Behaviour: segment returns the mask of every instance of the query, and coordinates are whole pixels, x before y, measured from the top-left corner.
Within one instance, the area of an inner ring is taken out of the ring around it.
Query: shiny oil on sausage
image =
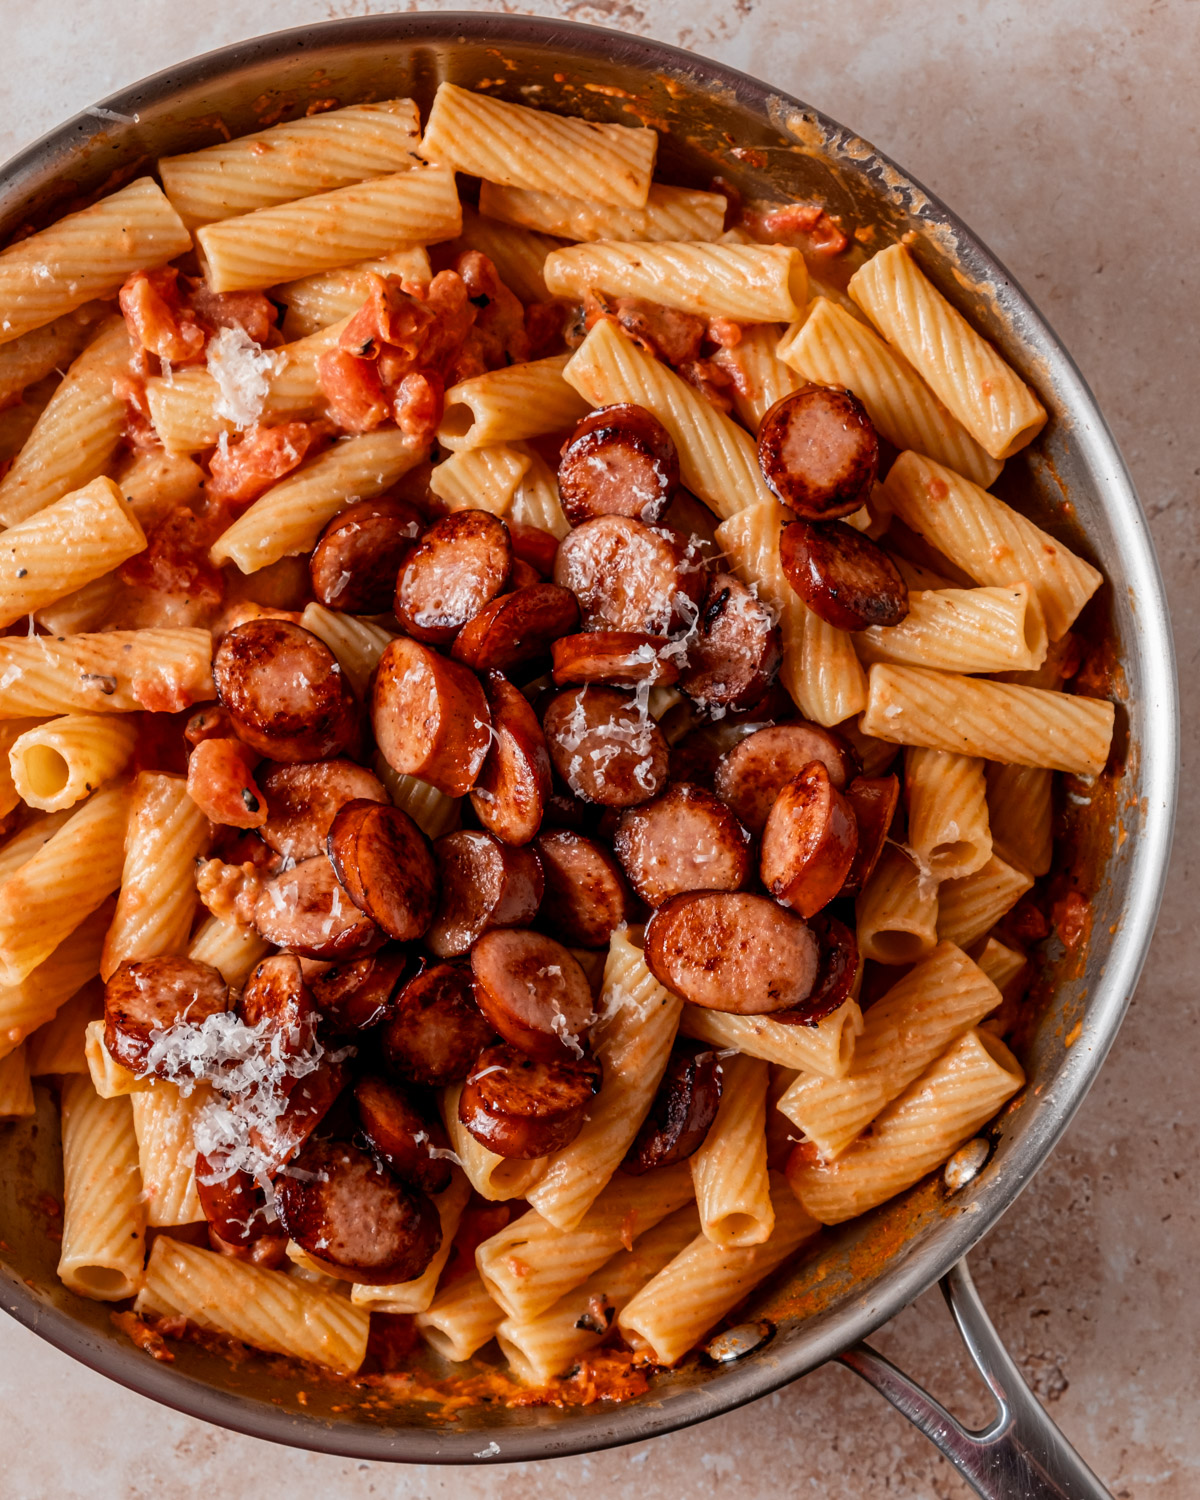
[[[782,658],[781,634],[766,606],[732,574],[719,572],[711,574],[693,634],[687,639],[687,665],[679,680],[681,688],[703,709],[744,709],[761,701],[777,672]]]
[[[407,558],[396,582],[394,604],[396,619],[409,635],[428,644],[447,645],[458,632],[505,589],[512,567],[512,549],[508,529],[500,518],[484,510],[464,510],[451,514],[433,524]]]
[[[453,658],[480,671],[495,670],[506,672],[517,666],[549,656],[553,641],[577,628],[579,620],[579,606],[574,594],[554,583],[539,583],[520,587],[487,605],[456,636],[452,649]]]
[[[878,473],[878,437],[863,404],[847,390],[810,384],[780,399],[766,413],[759,429],[758,462],[766,482],[782,503],[806,520],[821,521],[848,515],[865,502]]]
[[[867,883],[880,857],[895,815],[899,799],[899,779],[894,775],[868,777],[859,775],[845,787],[845,797],[854,813],[858,832],[858,840],[855,856],[839,894],[846,896],[857,895]]]
[[[824,763],[814,760],[780,790],[767,819],[761,842],[760,873],[764,886],[781,902],[805,917],[812,917],[840,892],[855,856],[858,838],[856,818],[848,801],[833,784]]]
[[[406,983],[399,992],[379,1035],[390,1070],[401,1080],[440,1088],[464,1080],[479,1052],[494,1039],[494,1031],[477,1006],[470,965],[461,963],[439,963],[424,970]]]
[[[405,950],[396,945],[388,945],[371,955],[331,965],[309,977],[310,992],[325,1026],[336,1035],[349,1035],[370,1029],[382,1023],[389,1013],[390,1003],[400,983],[407,965]]]
[[[425,939],[428,949],[441,959],[464,955],[479,936],[492,927],[521,926],[535,919],[543,891],[542,867],[533,847],[506,845],[483,831],[467,830],[446,834],[433,845],[440,889],[437,907]]]
[[[711,792],[688,783],[672,783],[659,798],[621,813],[613,845],[634,890],[650,906],[657,907],[675,895],[698,890],[736,891],[746,884],[751,872],[750,836],[730,808]]]
[[[895,626],[908,615],[908,588],[896,564],[878,544],[848,524],[839,521],[817,524],[798,519],[783,528],[779,541],[780,562],[789,583],[815,615],[843,631],[860,631],[872,626]]]
[[[859,965],[859,956],[855,934],[844,924],[824,910],[809,920],[809,927],[818,943],[819,953],[817,977],[810,995],[798,1005],[788,1010],[772,1013],[772,1021],[782,1024],[815,1025],[835,1011],[854,994]]]
[[[603,515],[625,515],[650,524],[659,521],[679,484],[679,461],[673,440],[655,416],[643,407],[620,403],[593,411],[578,424],[562,451],[558,468],[559,493],[568,519],[574,526]]]
[[[207,1017],[227,1011],[229,1002],[228,986],[216,968],[189,958],[161,957],[122,963],[107,982],[105,993],[105,1046],[115,1061],[141,1076],[152,1048],[152,1033],[163,1031],[180,1022],[202,1023]]]
[[[299,862],[325,851],[328,830],[340,806],[358,798],[386,804],[389,800],[385,787],[371,771],[345,758],[265,767],[261,780],[267,802],[267,815],[259,835],[275,852]]]
[[[550,761],[541,724],[525,696],[497,671],[486,674],[484,684],[494,735],[470,797],[474,811],[484,829],[506,844],[519,845],[529,843],[537,833],[551,789]]]
[[[620,865],[603,843],[573,831],[549,829],[538,836],[536,847],[542,864],[545,886],[539,922],[561,942],[572,947],[597,948],[607,945],[613,931],[632,917],[634,903]]]
[[[585,801],[609,807],[628,807],[648,800],[659,791],[667,779],[669,749],[660,729],[648,714],[639,712],[634,698],[610,688],[593,686],[567,690],[557,695],[545,711],[543,726],[553,768],[572,793]]]
[[[462,796],[472,788],[480,772],[491,740],[490,715],[482,686],[471,671],[414,640],[401,637],[390,642],[384,650],[376,672],[372,697],[372,724],[379,749],[387,763],[402,774],[418,776],[449,796]]]
[[[527,1055],[548,1061],[582,1057],[587,1032],[594,1019],[590,986],[577,961],[563,945],[542,934],[522,929],[490,930],[471,949],[471,967],[478,1006],[500,1036]]]
[[[484,1049],[465,1082],[459,1098],[458,1115],[461,1124],[490,1151],[506,1158],[533,1159],[560,1150],[575,1138],[583,1126],[587,1106],[600,1088],[602,1076],[599,1064],[591,1058],[548,1061],[530,1057],[509,1044]]]
[[[280,1055],[295,1057],[311,1051],[315,1038],[319,1013],[303,975],[300,959],[291,953],[279,953],[262,960],[249,977],[237,1004],[238,1016],[249,1026],[263,1028],[271,1037]]]
[[[714,791],[729,805],[752,834],[761,834],[779,791],[811,761],[822,761],[833,786],[840,791],[858,772],[857,759],[846,741],[835,732],[804,722],[764,727],[742,739],[721,756],[714,773]]]
[[[261,617],[226,631],[213,657],[212,671],[220,700],[233,719],[239,738],[272,760],[292,762],[314,760],[336,755],[350,743],[358,720],[353,694],[333,653],[317,637],[287,620]]]
[[[398,807],[358,798],[343,805],[332,820],[327,837],[328,854],[339,881],[357,907],[392,939],[405,943],[422,937],[432,920],[437,892],[437,870],[428,840],[412,818]]]
[[[585,629],[604,629],[666,636],[684,622],[704,591],[705,577],[700,555],[681,534],[619,515],[606,515],[577,526],[560,543],[554,574],[555,583],[571,591],[577,598]]]
[[[668,637],[626,631],[593,630],[567,636],[552,643],[553,679],[557,685],[594,683],[632,687],[642,682],[666,686],[678,681],[681,669],[672,657],[662,653],[670,644]]]
[[[769,1014],[796,1006],[808,997],[816,981],[819,955],[816,939],[803,920],[767,897],[743,893],[690,893],[673,898],[654,913],[645,931],[645,961],[657,980],[693,1004],[743,1015]]]
[[[267,941],[303,957],[336,960],[362,956],[382,946],[386,935],[354,903],[339,882],[328,856],[320,855],[278,873],[264,882],[253,911],[254,926]]]
[[[629,1175],[637,1175],[687,1159],[702,1145],[716,1116],[720,1101],[722,1080],[720,1059],[715,1051],[704,1043],[681,1037],[674,1042],[661,1082],[649,1110],[622,1163],[622,1170]]]
[[[362,1130],[372,1150],[398,1178],[430,1194],[438,1194],[449,1186],[452,1174],[449,1146],[441,1120],[427,1120],[414,1105],[404,1090],[394,1083],[376,1076],[366,1075],[359,1078],[354,1087],[354,1097]]]
[[[425,525],[417,508],[404,500],[382,498],[360,501],[347,507],[326,527],[311,556],[309,565],[313,591],[318,602],[329,608],[356,614],[382,614],[392,607],[399,571]]]

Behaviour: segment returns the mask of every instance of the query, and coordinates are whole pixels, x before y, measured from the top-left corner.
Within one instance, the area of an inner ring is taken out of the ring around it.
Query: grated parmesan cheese
[[[240,432],[254,426],[261,416],[270,387],[269,376],[276,370],[276,355],[263,350],[239,325],[220,329],[207,346],[207,369],[218,385],[220,394],[214,408],[217,415],[231,421]]]

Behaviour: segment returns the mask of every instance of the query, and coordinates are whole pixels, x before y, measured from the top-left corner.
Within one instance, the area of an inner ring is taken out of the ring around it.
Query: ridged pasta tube
[[[938,933],[940,938],[967,948],[985,934],[1033,886],[1032,876],[1007,864],[994,853],[987,863],[970,875],[944,883],[939,889]]]
[[[86,1026],[103,1012],[103,986],[93,979],[75,993],[54,1015],[29,1036],[26,1047],[30,1076],[84,1074],[89,1071],[86,1055]]]
[[[145,1213],[131,1105],[127,1098],[101,1099],[88,1077],[75,1075],[64,1080],[62,1095],[64,1186],[63,1235],[57,1273],[67,1289],[94,1300],[117,1301],[136,1295],[143,1284],[145,1248]]]
[[[115,386],[116,377],[129,367],[131,344],[123,319],[113,319],[99,328],[94,339],[75,360],[38,419],[9,471],[0,481],[0,523],[12,527],[106,472],[118,443],[127,417],[127,406]]]
[[[777,354],[810,382],[850,389],[862,402],[879,433],[897,449],[913,449],[951,467],[984,487],[994,481],[1003,465],[984,450],[941,403],[907,361],[866,325],[823,296],[814,299],[803,319],[786,333]]]
[[[4,1055],[53,1018],[69,998],[98,974],[101,949],[113,909],[112,902],[107,902],[72,931],[45,961],[17,985],[0,985],[0,1056]]]
[[[966,876],[981,868],[991,855],[992,845],[983,761],[977,758],[926,749],[908,748],[905,760],[905,795],[908,811],[908,846],[919,866],[939,882]]]
[[[891,1100],[903,1092],[952,1042],[972,1028],[1001,1003],[1000,991],[990,978],[955,945],[944,940],[867,1010],[850,1075],[836,1082],[801,1074],[779,1101],[779,1109],[811,1140],[824,1160],[831,1160],[845,1150]]]
[[[415,1316],[415,1328],[437,1354],[451,1361],[465,1361],[492,1338],[506,1315],[490,1295],[476,1270],[438,1289],[428,1308]]]
[[[900,624],[888,627],[872,626],[852,637],[861,662],[885,662],[926,667],[969,674],[1034,669],[1045,659],[1048,643],[1045,619],[1035,588],[1024,582],[1001,587],[909,591],[909,613]]]
[[[1063,636],[1103,580],[1099,571],[1020,513],[953,470],[915,452],[903,452],[893,464],[884,486],[887,499],[900,519],[927,540],[979,584],[998,588],[1025,582],[1037,593],[1051,642]]]
[[[994,851],[1002,859],[1036,877],[1048,873],[1053,859],[1053,772],[1045,768],[997,764],[990,764],[986,773],[986,794]]]
[[[799,250],[781,245],[741,245],[685,242],[625,243],[607,239],[596,243],[571,246],[550,254],[543,270],[551,294],[581,300],[589,290],[644,299],[706,318],[727,318],[746,323],[792,322],[807,302],[807,271]]]
[[[740,341],[731,347],[720,349],[714,357],[714,362],[735,377],[731,393],[736,413],[751,433],[757,433],[767,411],[778,401],[797,390],[804,382],[797,372],[779,358],[776,352],[784,330],[778,323],[759,323],[744,329]]]
[[[1082,775],[1099,775],[1108,758],[1116,712],[1112,702],[912,667],[877,665],[870,667],[868,703],[861,722],[865,732],[895,742],[955,752],[1010,764],[1037,765]]]
[[[723,233],[727,199],[721,194],[652,183],[644,207],[637,208],[569,197],[556,192],[542,192],[483,181],[480,189],[479,212],[493,219],[576,242],[611,240],[627,242],[666,241],[716,241]]]
[[[499,442],[512,442],[573,426],[589,409],[588,403],[564,377],[570,355],[555,356],[491,371],[458,383],[446,392],[443,418],[436,435],[438,443],[449,450],[475,448]]]
[[[994,348],[930,282],[904,244],[896,244],[874,255],[850,280],[848,292],[889,342],[900,350],[971,436],[996,460],[1007,459],[1034,439],[1047,420],[1046,411],[1031,388],[1018,376]]]
[[[26,390],[70,363],[89,340],[97,323],[110,315],[111,307],[95,300],[43,327],[35,329],[0,347],[0,407],[6,409],[21,398]]]
[[[439,166],[424,166],[256,211],[199,228],[196,238],[204,272],[212,290],[222,292],[265,287],[325,270],[388,255],[411,244],[426,245],[453,238],[461,232],[462,218],[453,173]]]
[[[790,1176],[791,1187],[808,1213],[823,1224],[837,1224],[863,1213],[912,1186],[972,1136],[1024,1083],[1024,1073],[1015,1057],[999,1039],[983,1031],[973,1029],[960,1038],[874,1120],[872,1131],[830,1163],[805,1165]]]
[[[657,132],[647,128],[585,122],[577,118],[546,113],[483,95],[444,82],[438,88],[418,151],[423,158],[495,183],[640,208],[647,202],[657,149]]]
[[[444,502],[448,510],[481,509],[502,517],[507,516],[512,508],[514,497],[531,463],[531,457],[510,444],[498,443],[454,452],[433,469],[429,483],[430,491]]]
[[[34,1116],[36,1110],[26,1046],[22,1044],[0,1059],[0,1123],[10,1122],[18,1119]]]
[[[65,216],[46,229],[25,238],[0,253],[0,344],[10,342],[32,329],[43,326],[94,299],[114,296],[130,273],[163,265],[192,247],[190,235],[163,192],[150,177],[142,177],[77,213]]]
[[[937,939],[938,881],[928,869],[922,869],[907,849],[894,844],[887,844],[868,882],[856,900],[856,922],[859,951],[865,957],[881,963],[896,965],[915,962],[934,949]]]
[[[275,485],[251,505],[214,543],[209,554],[215,565],[233,561],[243,573],[254,573],[284,557],[311,552],[327,523],[354,501],[381,494],[424,458],[425,448],[399,429],[384,429],[342,439]]]
[[[166,1318],[182,1316],[201,1329],[243,1342],[254,1348],[323,1365],[343,1373],[354,1373],[365,1358],[370,1315],[341,1294],[273,1270],[267,1270],[161,1235],[155,1241],[134,1310]]]
[[[851,1066],[856,1038],[863,1026],[862,1014],[856,1001],[848,999],[838,1009],[815,1026],[796,1026],[771,1020],[770,1016],[743,1016],[690,1005],[685,1006],[680,1026],[681,1034],[771,1062],[833,1078],[844,1077]]]
[[[428,253],[422,245],[402,248],[387,256],[352,266],[313,274],[273,289],[272,299],[283,303],[286,309],[282,330],[289,340],[298,340],[351,316],[361,308],[370,293],[372,275],[394,278],[410,284],[426,284],[432,276]]]
[[[174,712],[215,695],[211,673],[212,639],[208,629],[184,628],[81,633],[65,637],[7,637],[0,640],[0,719],[63,714],[77,711],[111,714],[137,711]]]
[[[194,936],[188,949],[188,957],[217,969],[227,984],[233,989],[240,990],[255,967],[270,950],[270,946],[253,927],[213,916],[209,918]]]
[[[762,1243],[770,1237],[774,1222],[767,1180],[766,1109],[769,1068],[765,1061],[744,1055],[722,1060],[722,1084],[720,1106],[705,1139],[689,1160],[703,1232],[713,1243],[727,1247]]]
[[[462,1086],[454,1085],[441,1092],[439,1108],[451,1145],[473,1189],[488,1201],[506,1201],[526,1197],[530,1188],[545,1171],[548,1158],[542,1157],[524,1160],[497,1156],[476,1140],[458,1120],[458,1103]]]
[[[647,968],[640,948],[631,939],[626,928],[619,928],[611,937],[597,1022],[591,1033],[592,1046],[604,1072],[601,1090],[589,1108],[581,1131],[570,1144],[551,1156],[545,1173],[526,1195],[532,1207],[555,1227],[567,1231],[578,1225],[619,1166],[649,1108],[665,1070],[682,1008],[682,1000],[659,984]]]
[[[370,677],[389,641],[394,638],[393,633],[370,621],[329,609],[314,602],[307,605],[301,617],[302,626],[323,641],[334,654],[356,694],[361,698],[365,696]]]
[[[27,805],[46,811],[65,810],[124,770],[137,740],[137,723],[119,716],[66,715],[25,731],[15,740],[8,754],[13,784]]]
[[[157,771],[141,771],[133,780],[117,909],[106,940],[100,975],[106,982],[123,962],[182,953],[186,948],[198,900],[195,879],[195,860],[207,850],[212,830],[205,816],[188,795],[185,777]]]
[[[147,1224],[151,1226],[168,1226],[201,1222],[206,1219],[195,1187],[196,1148],[193,1134],[196,1118],[212,1098],[208,1085],[197,1086],[186,1098],[173,1083],[159,1079],[151,1089],[130,1093]]]
[[[416,164],[415,149],[419,136],[419,116],[412,99],[394,99],[376,103],[360,104],[301,118],[196,151],[159,159],[158,169],[167,195],[183,220],[191,228],[403,170]]]
[[[561,242],[549,236],[502,223],[482,215],[469,205],[463,204],[463,230],[461,236],[446,248],[453,254],[466,250],[478,250],[491,260],[504,283],[526,304],[551,301],[543,273],[545,259]]]

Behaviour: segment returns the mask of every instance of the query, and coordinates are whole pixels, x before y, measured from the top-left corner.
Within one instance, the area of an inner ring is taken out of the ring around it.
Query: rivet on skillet
[[[964,1145],[949,1158],[944,1167],[943,1179],[947,1192],[953,1194],[959,1191],[977,1176],[987,1161],[991,1149],[988,1140],[978,1136]]]
[[[773,1323],[765,1319],[752,1323],[743,1324],[719,1333],[709,1342],[704,1351],[707,1358],[717,1364],[730,1364],[736,1362],[764,1346],[773,1336],[776,1330]]]

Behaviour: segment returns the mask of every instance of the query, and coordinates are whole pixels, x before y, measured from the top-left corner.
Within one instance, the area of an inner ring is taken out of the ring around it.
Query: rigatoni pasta
[[[541,192],[526,188],[506,186],[484,180],[480,187],[479,212],[489,218],[572,241],[715,241],[723,232],[727,201],[722,194],[652,183],[644,206],[631,207],[570,197],[558,192]]]

